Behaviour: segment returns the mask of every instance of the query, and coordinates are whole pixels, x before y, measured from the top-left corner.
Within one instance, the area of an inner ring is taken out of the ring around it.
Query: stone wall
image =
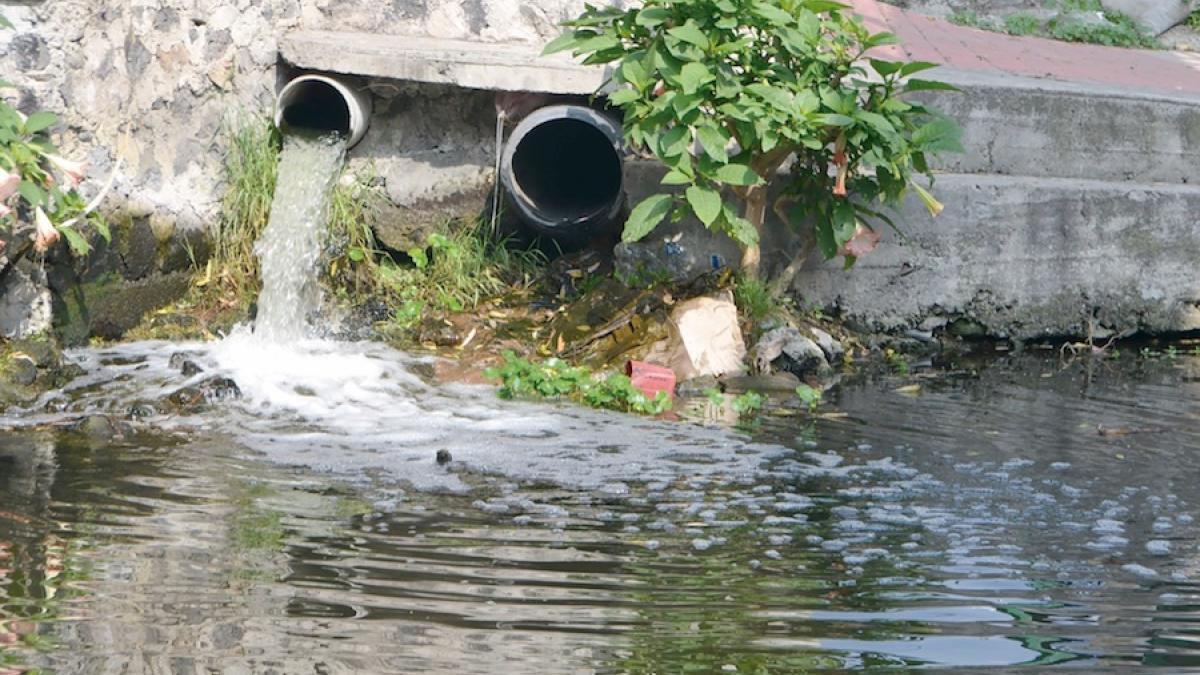
[[[46,330],[51,287],[57,317],[70,316],[70,337],[77,340],[100,334],[111,336],[140,315],[137,307],[114,326],[101,316],[104,329],[72,299],[79,288],[102,288],[105,295],[125,291],[160,302],[183,289],[175,272],[186,267],[192,254],[204,252],[203,234],[215,223],[222,189],[220,182],[225,130],[252,115],[269,115],[277,88],[294,73],[277,57],[278,40],[290,30],[335,30],[541,44],[558,33],[557,25],[582,10],[583,0],[542,0],[534,4],[507,0],[257,0],[0,0],[0,11],[15,27],[0,31],[0,74],[15,86],[0,93],[24,112],[49,109],[61,118],[54,131],[65,156],[86,160],[91,168],[84,192],[94,191],[122,160],[113,191],[103,207],[116,227],[116,240],[85,260],[54,265],[24,263],[0,284],[0,337]],[[364,82],[374,97],[371,135],[350,153],[351,169],[377,173],[395,204],[384,240],[411,247],[410,221],[420,229],[443,219],[448,209],[457,215],[482,209],[493,163],[494,96],[488,92],[393,81]]]
[[[114,204],[127,200],[136,212],[170,213],[188,228],[210,221],[216,210],[223,124],[239,111],[251,113],[269,111],[277,84],[277,39],[293,29],[361,30],[389,34],[541,42],[557,33],[557,24],[580,11],[582,0],[543,0],[535,4],[508,0],[393,0],[385,3],[372,0],[56,0],[52,2],[0,2],[0,9],[15,25],[15,30],[0,31],[0,71],[18,87],[3,93],[26,111],[45,108],[61,115],[63,146],[68,156],[88,158],[96,177],[106,176],[118,154],[125,164],[118,181]],[[383,95],[383,112],[401,106],[429,107],[393,84],[371,87]],[[435,138],[423,150],[434,154],[452,144]],[[452,103],[435,114],[435,119],[453,124],[444,112],[459,109]],[[364,145],[360,154],[382,155]],[[479,154],[478,164],[486,165],[486,153]]]

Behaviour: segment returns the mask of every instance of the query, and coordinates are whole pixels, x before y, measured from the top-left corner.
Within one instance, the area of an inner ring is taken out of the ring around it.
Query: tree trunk
[[[746,198],[745,217],[754,227],[759,240],[753,244],[745,247],[742,252],[741,271],[747,277],[753,279],[759,279],[761,275],[761,253],[760,244],[763,233],[767,200],[767,194],[766,187],[752,187],[748,192]]]

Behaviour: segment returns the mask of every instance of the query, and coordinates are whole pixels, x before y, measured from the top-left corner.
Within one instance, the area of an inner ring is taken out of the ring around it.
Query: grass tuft
[[[268,222],[275,189],[278,160],[281,145],[279,133],[268,119],[243,115],[232,119],[226,126],[228,145],[224,163],[225,192],[221,204],[221,214],[214,242],[212,275],[222,295],[232,295],[248,305],[259,290],[258,260],[254,253],[254,245]]]

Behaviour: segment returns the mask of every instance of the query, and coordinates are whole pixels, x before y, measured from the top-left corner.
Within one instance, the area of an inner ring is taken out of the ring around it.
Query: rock
[[[844,355],[845,350],[842,344],[829,333],[817,327],[809,327],[808,331],[822,351],[829,363],[840,362]]]
[[[5,365],[6,375],[12,382],[20,386],[31,386],[35,381],[38,374],[37,363],[30,356],[23,354],[12,354]]]
[[[802,381],[795,375],[787,371],[772,373],[731,377],[723,380],[727,392],[733,394],[753,391],[758,392],[793,392]]]
[[[677,388],[677,394],[681,397],[686,398],[704,396],[706,391],[714,389],[720,390],[720,383],[716,377],[711,375],[696,377],[679,384]]]
[[[1193,8],[1190,2],[1175,0],[1101,0],[1101,4],[1106,10],[1119,12],[1128,16],[1136,22],[1148,29],[1153,35],[1158,35],[1181,23],[1189,16]]]
[[[7,338],[22,338],[49,330],[52,320],[52,297],[43,272],[34,266],[22,262],[12,269],[4,280],[0,282],[0,336]]]
[[[194,376],[204,371],[196,362],[191,360],[185,360],[180,368],[180,373],[186,377]]]
[[[181,351],[172,353],[168,361],[168,367],[175,369],[182,369],[183,365],[197,355],[193,352]]]
[[[58,292],[62,307],[54,317],[57,331],[64,342],[70,345],[81,344],[92,336],[116,340],[138,324],[146,313],[166,305],[184,295],[190,283],[190,275],[182,272],[168,275],[152,276],[133,282],[109,279],[80,285],[77,292],[70,284]]]
[[[705,375],[722,375],[742,372],[746,349],[740,328],[737,310],[730,292],[722,291],[715,295],[698,297],[680,303],[672,310],[668,324],[668,339],[667,362],[681,382]]]
[[[616,273],[632,286],[642,286],[656,282],[668,281],[678,283],[687,283],[713,270],[724,266],[724,260],[719,256],[713,256],[689,247],[686,239],[674,237],[665,240],[619,243],[613,250]]]
[[[239,399],[242,395],[239,387],[232,379],[220,376],[212,376],[197,383],[180,388],[167,397],[167,401],[174,407],[184,409],[191,409],[227,400]]]
[[[448,450],[444,449],[439,449],[436,454],[436,463],[439,465],[444,465],[450,463],[452,460],[452,455]]]
[[[124,438],[132,432],[132,428],[126,423],[118,421],[104,415],[90,415],[72,425],[72,430],[84,435],[91,441],[98,442],[107,442]]]
[[[759,372],[768,373],[777,370],[791,373],[801,378],[810,373],[827,374],[831,369],[825,357],[825,353],[817,343],[801,334],[797,328],[783,327],[771,331],[762,336],[754,350],[754,363]]]

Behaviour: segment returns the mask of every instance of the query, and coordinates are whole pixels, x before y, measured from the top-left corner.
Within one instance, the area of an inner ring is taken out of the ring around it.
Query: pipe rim
[[[548,230],[554,230],[565,225],[600,220],[611,220],[618,215],[623,204],[624,184],[624,173],[618,173],[617,196],[612,203],[572,219],[552,218],[541,212],[516,180],[513,164],[515,154],[520,142],[532,131],[544,123],[565,119],[575,120],[587,123],[604,135],[612,146],[619,161],[624,157],[624,143],[620,127],[614,120],[600,112],[584,106],[569,104],[557,104],[539,108],[520,121],[506,142],[501,156],[500,179],[506,191],[512,198],[523,218],[537,227]]]
[[[346,106],[349,118],[346,145],[347,149],[354,147],[362,140],[367,130],[371,109],[371,100],[368,94],[359,91],[345,80],[321,74],[304,74],[289,80],[279,91],[275,99],[274,121],[277,127],[281,127],[287,100],[307,84],[315,83],[328,86],[338,93]]]

